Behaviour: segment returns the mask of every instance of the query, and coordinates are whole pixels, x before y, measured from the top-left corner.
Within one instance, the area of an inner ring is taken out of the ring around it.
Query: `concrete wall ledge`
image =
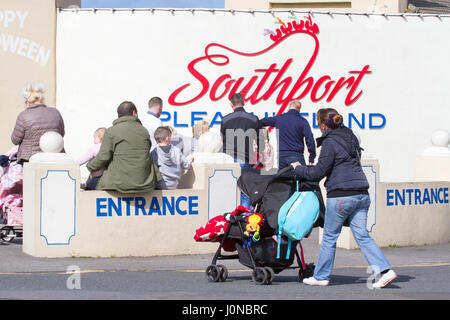
[[[147,193],[125,194],[103,191],[85,191],[80,189],[80,170],[78,166],[43,163],[27,163],[24,168],[24,229],[23,252],[38,257],[115,257],[196,254],[213,252],[218,244],[194,242],[193,236],[196,229],[203,225],[212,217],[233,210],[238,204],[238,196],[237,179],[240,174],[239,164],[195,164],[186,174],[180,183],[185,186],[194,186],[194,189],[156,190]]]
[[[193,240],[194,231],[213,217],[234,210],[239,203],[239,191],[236,181],[240,175],[239,164],[196,164],[183,176],[178,190],[156,190],[147,193],[125,194],[102,191],[84,191],[80,189],[80,168],[75,165],[43,163],[27,163],[24,168],[24,227],[23,252],[38,257],[137,257],[213,253],[217,248],[217,243],[200,243]],[[377,160],[363,160],[363,167],[370,184],[369,192],[372,202],[368,216],[367,229],[379,246],[404,246],[446,243],[450,242],[450,210],[449,197],[450,181],[383,183],[379,182],[379,166]],[[338,241],[338,247],[349,249],[358,248],[349,228],[345,226]]]
[[[371,211],[375,210],[375,215],[369,213],[367,229],[372,237],[380,247],[397,246],[417,246],[446,243],[450,242],[450,209],[449,196],[450,182],[444,178],[444,182],[431,179],[429,181],[415,182],[384,183],[376,179],[376,194],[371,196]],[[353,236],[349,227],[344,226],[336,246],[347,249],[354,249],[359,248]],[[373,166],[374,170],[378,173],[377,161],[366,161],[361,164],[365,166]],[[445,165],[434,169],[443,172],[449,169]],[[324,229],[320,229],[319,242],[321,241]]]

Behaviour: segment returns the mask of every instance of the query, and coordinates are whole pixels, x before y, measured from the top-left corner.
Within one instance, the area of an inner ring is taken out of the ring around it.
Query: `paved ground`
[[[210,264],[213,255],[173,256],[142,258],[81,258],[51,259],[35,258],[22,253],[20,240],[6,245],[0,245],[0,299],[27,299],[36,300],[59,299],[63,300],[76,299],[164,300],[331,300],[380,299],[385,300],[413,299],[428,300],[450,300],[450,244],[410,247],[383,248],[384,253],[399,275],[398,280],[388,288],[380,290],[370,290],[367,285],[370,275],[367,271],[367,264],[360,250],[352,250],[338,249],[331,284],[327,287],[310,287],[299,283],[297,269],[286,269],[276,276],[272,285],[258,286],[252,282],[250,270],[241,265],[237,260],[221,261],[229,270],[229,279],[223,283],[211,283],[206,280],[204,269]],[[317,230],[309,238],[302,241],[307,262],[315,262],[318,253]],[[80,270],[79,274],[70,273],[70,265],[75,270]]]

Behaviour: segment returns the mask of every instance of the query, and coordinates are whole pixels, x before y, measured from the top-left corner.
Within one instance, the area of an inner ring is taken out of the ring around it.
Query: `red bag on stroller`
[[[194,236],[194,240],[198,242],[219,242],[228,226],[228,222],[222,214],[211,219],[203,226],[196,230]],[[226,240],[223,247],[224,251],[231,252],[236,251],[235,243],[231,238],[230,240]],[[235,215],[240,215],[241,213],[248,212],[248,209],[242,206],[238,206],[234,211],[228,214]]]

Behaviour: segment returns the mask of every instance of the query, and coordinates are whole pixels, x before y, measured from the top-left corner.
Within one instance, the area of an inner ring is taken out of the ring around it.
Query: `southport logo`
[[[330,102],[339,94],[345,94],[345,105],[349,106],[359,99],[363,93],[359,86],[365,76],[371,73],[369,64],[357,70],[348,71],[349,75],[335,78],[327,74],[317,78],[308,75],[319,55],[319,28],[310,15],[300,20],[294,13],[288,16],[294,21],[285,22],[278,17],[276,23],[281,25],[276,30],[264,29],[264,34],[269,36],[270,43],[265,48],[252,52],[244,52],[219,43],[211,43],[205,46],[203,55],[191,61],[187,68],[189,72],[200,84],[200,91],[193,96],[184,101],[177,99],[181,92],[190,87],[192,83],[187,83],[174,90],[168,99],[169,105],[180,106],[192,103],[207,95],[212,102],[228,96],[229,99],[233,94],[238,92],[242,94],[246,102],[254,105],[263,100],[267,100],[276,94],[276,102],[280,107],[277,114],[281,115],[291,100],[300,100],[309,96],[312,102],[323,101]],[[227,73],[221,75],[214,80],[198,70],[197,66],[208,63],[213,67],[221,67],[229,64],[230,58],[227,54],[232,53],[249,58],[262,56],[284,41],[295,41],[296,36],[311,37],[314,42],[314,49],[304,69],[298,72],[293,57],[287,57],[284,62],[274,62],[265,68],[253,69],[254,75],[249,78],[243,77],[233,77]],[[286,75],[288,70],[299,74],[297,79]],[[222,52],[211,54],[210,51],[213,47]]]

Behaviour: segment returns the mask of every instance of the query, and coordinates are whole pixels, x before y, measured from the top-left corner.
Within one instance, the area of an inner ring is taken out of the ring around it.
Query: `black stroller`
[[[278,213],[280,208],[294,192],[296,184],[296,178],[291,167],[286,167],[274,175],[264,175],[254,169],[243,169],[237,184],[242,192],[248,196],[256,211],[263,214],[264,222],[261,226],[259,241],[251,242],[244,233],[246,222],[246,217],[225,213],[224,217],[229,223],[220,241],[219,247],[215,254],[211,264],[207,267],[206,272],[207,279],[212,282],[224,282],[228,276],[228,269],[223,265],[217,264],[217,260],[238,259],[241,264],[252,269],[252,279],[257,285],[271,284],[275,275],[288,268],[292,269],[299,268],[299,280],[312,276],[314,269],[314,263],[306,264],[303,254],[303,249],[300,241],[293,241],[289,256],[286,256],[288,248],[287,242],[281,241],[280,250],[280,258],[277,258],[277,243],[273,236],[278,226]],[[319,199],[320,207],[319,217],[311,229],[319,226],[323,227],[325,208],[318,182],[310,182],[300,181],[300,191],[313,191]],[[222,248],[225,242],[232,239],[237,249],[237,254],[222,255]],[[295,258],[298,266],[291,267]],[[297,247],[301,250],[299,254]]]

